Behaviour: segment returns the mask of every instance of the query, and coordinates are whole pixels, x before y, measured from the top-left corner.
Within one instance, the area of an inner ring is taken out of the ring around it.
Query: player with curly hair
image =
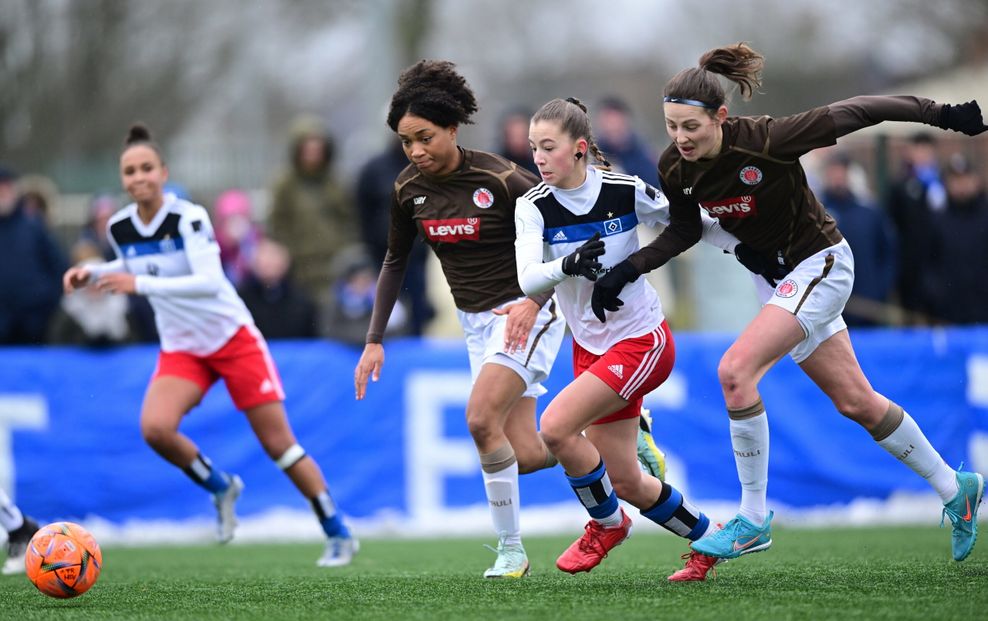
[[[485,577],[523,577],[530,567],[520,536],[518,475],[552,466],[556,463],[535,430],[535,398],[546,392],[541,383],[547,378],[563,337],[564,325],[550,292],[538,297],[525,297],[517,283],[514,259],[514,201],[538,181],[531,173],[496,155],[457,146],[458,127],[470,123],[478,108],[473,91],[451,62],[425,59],[401,72],[386,122],[396,132],[411,163],[395,180],[388,249],[381,271],[365,348],[355,371],[356,398],[363,400],[369,379],[378,380],[384,362],[383,333],[401,287],[408,256],[415,238],[420,234],[436,253],[448,282],[468,346],[473,383],[466,410],[467,424],[479,454],[486,493],[498,539],[496,563],[484,573]]]

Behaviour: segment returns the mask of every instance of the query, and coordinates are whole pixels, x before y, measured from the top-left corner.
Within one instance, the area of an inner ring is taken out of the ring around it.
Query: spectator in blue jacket
[[[61,275],[67,268],[66,259],[42,219],[27,215],[17,190],[17,175],[9,169],[0,168],[0,345],[40,344],[44,342],[49,320],[58,305],[61,295]]]

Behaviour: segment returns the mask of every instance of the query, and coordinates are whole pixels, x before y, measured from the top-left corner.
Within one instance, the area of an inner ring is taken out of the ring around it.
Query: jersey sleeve
[[[834,122],[827,107],[819,107],[801,113],[777,118],[763,117],[767,132],[763,151],[770,157],[784,161],[795,160],[811,150],[836,144],[837,138]]]
[[[544,263],[544,220],[537,208],[527,199],[520,197],[516,200],[515,217],[516,238],[515,245],[516,261],[519,286],[526,295],[530,296],[548,291],[567,277],[562,270],[562,258]]]
[[[415,223],[411,213],[400,202],[396,191],[392,195],[388,248],[378,279],[371,318],[365,341],[367,343],[381,343],[392,312],[397,301],[407,267],[408,258],[417,234]]]
[[[135,287],[138,294],[152,296],[197,297],[210,297],[217,294],[225,278],[220,259],[220,252],[209,217],[203,208],[197,206],[181,216],[178,226],[186,257],[192,273],[187,275],[171,277],[161,277],[146,275],[136,275]]]
[[[669,201],[669,225],[650,243],[629,256],[628,260],[641,273],[647,273],[665,264],[670,259],[696,244],[701,238],[703,230],[698,206],[680,192],[671,191],[671,187],[660,177],[660,183],[662,191]]]
[[[115,253],[116,257],[114,260],[108,262],[92,264],[86,266],[90,273],[90,283],[104,274],[126,272],[127,268],[125,263],[122,258],[122,254],[118,245],[112,234],[109,221],[106,228],[107,230],[107,239]]]
[[[837,137],[843,136],[863,128],[887,121],[900,121],[921,123],[936,126],[941,113],[942,105],[928,99],[912,96],[860,96],[830,104],[827,108],[834,121]]]
[[[127,271],[122,259],[118,258],[111,261],[102,263],[86,264],[85,267],[90,273],[90,282],[98,278],[103,275],[111,273],[119,273]]]
[[[669,200],[662,191],[650,185],[639,178],[635,176],[635,208],[639,221],[653,228],[668,226],[670,221],[669,210]]]
[[[735,248],[739,242],[735,236],[722,228],[718,220],[699,210],[701,215],[701,223],[702,227],[701,240],[708,244],[733,254]]]

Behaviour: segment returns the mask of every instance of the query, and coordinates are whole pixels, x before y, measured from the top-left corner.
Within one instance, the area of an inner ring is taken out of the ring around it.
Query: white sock
[[[509,545],[517,545],[521,544],[520,527],[520,499],[518,473],[518,466],[516,461],[512,461],[511,465],[495,472],[482,471],[488,501],[495,530],[505,541]]]
[[[606,528],[616,528],[620,526],[623,520],[622,512],[619,506],[613,513],[602,519],[592,518]]]
[[[769,450],[769,432],[766,413],[763,409],[761,414],[740,420],[730,419],[730,433],[738,475],[742,490],[739,514],[760,527],[767,516],[767,493]]]
[[[23,516],[18,508],[11,500],[3,490],[0,490],[0,525],[8,532],[15,530],[23,525]]]
[[[905,413],[899,426],[885,438],[876,442],[884,449],[926,480],[934,489],[945,503],[952,499],[958,492],[955,470],[950,468],[930,443],[910,414]]]

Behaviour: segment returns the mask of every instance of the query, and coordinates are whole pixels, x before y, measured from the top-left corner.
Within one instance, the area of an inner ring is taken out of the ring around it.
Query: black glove
[[[562,271],[569,276],[583,276],[592,281],[597,281],[597,272],[603,265],[596,259],[605,253],[605,243],[600,238],[600,233],[598,232],[572,253],[563,258],[562,265]]]
[[[754,274],[761,275],[773,288],[777,285],[778,281],[785,277],[791,271],[790,268],[774,259],[765,256],[743,243],[739,243],[734,250],[735,258],[747,269]]]
[[[605,310],[615,312],[623,305],[623,301],[617,297],[626,284],[633,282],[641,275],[637,270],[627,259],[612,267],[609,271],[597,280],[592,293],[591,302],[592,311],[601,322],[606,322]]]
[[[948,129],[960,132],[970,136],[978,135],[988,130],[988,125],[984,124],[980,108],[976,100],[957,105],[943,104],[941,110],[938,126],[944,129]]]

